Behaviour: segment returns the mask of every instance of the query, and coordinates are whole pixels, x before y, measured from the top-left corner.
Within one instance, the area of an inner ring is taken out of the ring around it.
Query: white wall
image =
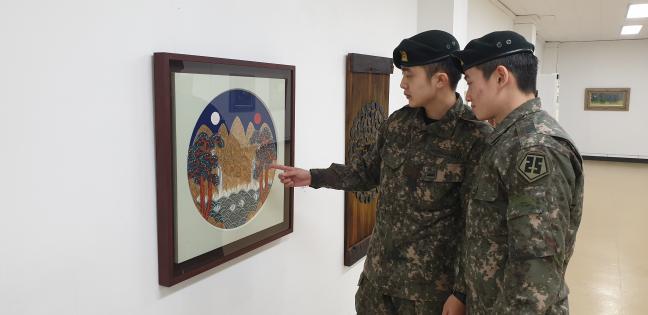
[[[648,50],[648,40],[627,41],[547,43],[544,59],[543,72],[548,73],[557,71],[560,76],[559,102],[560,106],[560,122],[572,137],[583,154],[602,155],[637,156],[648,157],[648,142],[645,137],[648,133],[648,94],[645,77],[648,72],[648,61],[645,57]],[[631,87],[629,112],[601,111],[584,111],[584,88],[602,88],[605,87]]]
[[[442,30],[451,33],[453,32],[454,11],[455,7],[455,0],[417,0],[417,32],[421,32],[434,29]]]
[[[560,44],[559,42],[545,42],[544,48],[541,56],[543,61],[540,65],[541,66],[539,70],[540,73],[557,73],[558,59],[558,52],[559,54],[558,48]]]
[[[362,262],[351,268],[343,267],[343,194],[338,191],[297,189],[295,195],[295,231],[292,235],[169,289],[157,285],[157,268],[152,53],[163,51],[296,65],[296,164],[303,167],[319,167],[344,160],[345,55],[350,52],[388,56],[401,39],[416,32],[416,0],[309,1],[186,1],[173,0],[111,1],[0,1],[0,58],[3,62],[3,74],[0,78],[0,140],[3,147],[0,166],[0,208],[3,214],[0,223],[0,314],[156,314],[352,314],[355,289]],[[393,75],[390,101],[392,110],[406,104],[398,85],[400,73]]]
[[[538,68],[538,73],[542,73],[542,69],[544,62],[542,59],[543,58],[546,41],[545,40],[541,35],[537,34],[536,37],[535,49],[534,53],[538,59],[539,63]]]
[[[475,39],[494,31],[511,30],[513,29],[513,16],[509,16],[501,9],[493,4],[493,2],[489,0],[469,0],[468,5],[468,27],[467,31],[469,40]]]

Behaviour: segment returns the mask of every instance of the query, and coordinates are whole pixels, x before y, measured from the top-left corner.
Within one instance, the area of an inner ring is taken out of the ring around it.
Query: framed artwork
[[[378,130],[381,125],[388,115],[388,108],[390,75],[393,71],[393,66],[391,58],[364,55],[351,53],[347,57],[346,120],[345,141],[346,163],[358,158],[365,154],[376,141]],[[345,192],[345,211],[344,264],[349,267],[366,255],[375,220],[378,192],[374,190],[364,192]]]
[[[585,91],[585,110],[621,111],[628,111],[629,109],[630,88],[587,88]]]
[[[293,190],[275,183],[275,171],[268,168],[271,163],[294,165],[294,102],[295,66],[166,53],[154,53],[154,62],[157,195],[159,284],[170,286],[192,277],[292,232],[293,226]]]

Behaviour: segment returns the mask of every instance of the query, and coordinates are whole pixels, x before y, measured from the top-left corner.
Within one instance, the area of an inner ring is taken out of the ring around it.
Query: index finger
[[[285,171],[289,171],[293,169],[293,167],[287,166],[276,164],[270,164],[269,167],[271,169],[277,169]]]

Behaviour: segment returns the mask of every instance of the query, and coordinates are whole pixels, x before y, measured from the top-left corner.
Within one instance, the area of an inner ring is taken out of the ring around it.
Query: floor
[[[583,217],[577,237],[575,252],[569,265],[566,278],[571,292],[569,297],[571,314],[580,315],[643,315],[648,314],[648,204],[648,164],[590,161],[585,161],[585,192]]]

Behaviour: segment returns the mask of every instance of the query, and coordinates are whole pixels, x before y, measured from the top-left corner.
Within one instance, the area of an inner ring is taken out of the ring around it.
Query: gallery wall
[[[547,43],[544,55],[543,73],[557,72],[560,76],[559,102],[560,122],[572,137],[583,154],[643,158],[648,157],[648,142],[646,138],[648,131],[648,105],[648,92],[645,76],[648,71],[648,61],[645,57],[648,50],[648,40],[623,40],[618,41]],[[631,88],[629,111],[584,111],[585,88]]]
[[[158,287],[156,222],[152,53],[160,51],[296,65],[296,164],[303,167],[319,167],[344,160],[345,56],[350,52],[391,57],[392,48],[404,37],[416,33],[416,1],[318,1],[175,1],[27,1],[0,2],[0,31],[3,74],[0,78],[0,135],[2,146],[0,181],[2,219],[0,223],[0,314],[107,314],[161,315],[170,314],[354,314],[354,293],[363,261],[350,268],[343,266],[343,194],[337,191],[296,189],[294,233],[172,288]],[[397,73],[391,83],[391,110],[405,105]]]
[[[468,36],[468,40],[478,38],[494,31],[513,30],[513,17],[508,15],[500,8],[494,5],[491,0],[470,0],[468,4],[468,25],[467,30]],[[468,43],[463,43],[464,45]]]
[[[546,42],[544,38],[539,34],[536,34],[535,52],[534,50],[534,52],[539,61],[539,63],[538,74],[542,73],[542,68],[544,64],[543,58]]]

